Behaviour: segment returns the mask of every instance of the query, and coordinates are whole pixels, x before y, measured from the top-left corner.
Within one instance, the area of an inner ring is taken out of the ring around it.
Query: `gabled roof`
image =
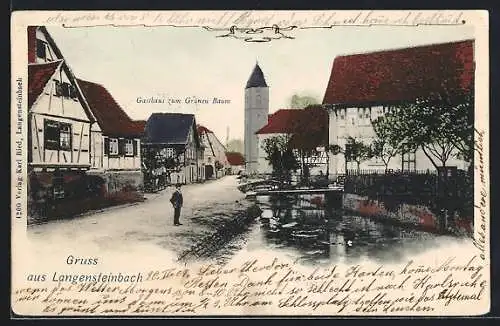
[[[198,134],[199,133],[211,133],[213,132],[209,129],[201,125],[197,125]]]
[[[34,63],[36,60],[36,32],[37,26],[29,26],[27,27],[28,39],[28,63]]]
[[[329,119],[327,110],[321,105],[311,105],[303,109],[282,109],[269,116],[268,124],[255,133],[258,134],[273,134],[278,133],[283,134],[287,134],[291,136],[288,145],[292,148],[311,150],[319,146],[325,146],[328,142],[328,137]]]
[[[256,64],[249,79],[248,80],[246,85],[246,89],[250,88],[259,87],[268,87],[263,73],[259,65],[257,64]]]
[[[238,152],[226,152],[226,157],[228,161],[231,166],[238,166],[243,165],[246,163],[242,154]]]
[[[393,101],[404,101],[444,94],[453,95],[472,91],[474,79],[474,40],[466,40],[465,41],[437,44],[392,50],[341,56],[334,58],[330,79],[324,97],[323,104],[354,104],[371,102],[380,103],[385,103]]]
[[[63,62],[62,60],[58,60],[52,62],[40,64],[28,64],[28,106],[30,109],[36,100],[40,95],[48,82],[58,69]]]
[[[71,83],[76,86],[79,101],[88,117],[91,122],[95,122],[95,118],[92,113],[79,87],[75,76],[73,72],[70,68],[62,53],[54,40],[47,30],[44,26],[30,26],[27,28],[28,44],[28,62],[30,63],[35,62],[36,58],[36,30],[39,29],[44,35],[47,41],[53,50],[55,55],[58,60],[63,60],[63,64],[62,67],[68,78]]]
[[[145,143],[152,144],[186,144],[188,140],[188,135],[191,130],[195,132],[195,138],[198,143],[198,137],[195,121],[195,117],[193,114],[173,113],[153,113],[147,120],[143,139]]]
[[[201,136],[201,134],[207,134],[207,136],[206,138],[211,151],[213,156],[215,156],[215,152],[211,141],[210,137],[208,137],[208,134],[213,132],[207,128],[201,125],[197,125],[197,131],[199,136]]]
[[[301,118],[301,110],[297,109],[281,109],[268,116],[268,122],[265,126],[258,130],[255,134],[263,134],[286,133],[292,133],[294,128],[295,122]]]
[[[82,91],[84,96],[104,135],[111,136],[138,136],[142,134],[140,123],[134,122],[124,111],[105,87],[99,84],[79,79],[77,79],[79,86]]]
[[[135,131],[138,134],[143,134],[145,130],[146,122],[145,120],[133,120],[133,127]]]

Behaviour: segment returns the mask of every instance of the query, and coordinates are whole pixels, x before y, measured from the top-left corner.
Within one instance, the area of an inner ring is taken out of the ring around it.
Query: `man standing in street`
[[[183,204],[183,196],[181,192],[181,185],[177,183],[176,188],[170,200],[174,208],[174,225],[177,226],[182,225],[179,221],[180,216],[181,208]]]

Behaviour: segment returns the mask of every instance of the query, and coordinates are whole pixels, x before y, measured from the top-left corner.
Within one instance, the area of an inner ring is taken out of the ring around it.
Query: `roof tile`
[[[88,103],[93,114],[96,118],[99,125],[105,135],[114,136],[138,136],[142,134],[144,129],[144,124],[132,120],[115,100],[106,88],[99,84],[79,79],[77,79],[79,85]]]
[[[245,162],[244,157],[241,153],[237,152],[226,152],[226,157],[230,165],[235,166],[245,165]]]
[[[263,134],[286,133],[292,133],[295,121],[301,118],[301,110],[297,109],[281,109],[268,116],[268,122],[265,126],[258,130],[255,134]]]
[[[195,118],[193,114],[173,113],[153,113],[149,118],[146,124],[144,138],[145,143],[168,144],[185,144],[190,131],[195,122]]]
[[[58,60],[52,62],[40,64],[28,64],[28,107],[30,108],[43,91],[46,85],[61,64],[62,60]]]
[[[474,75],[473,40],[455,42],[422,46],[395,50],[349,55],[336,57],[334,61],[329,82],[324,97],[323,104],[353,104],[370,102],[383,103],[395,101],[413,100],[417,98],[433,96],[444,92],[450,95],[468,92],[473,88]]]

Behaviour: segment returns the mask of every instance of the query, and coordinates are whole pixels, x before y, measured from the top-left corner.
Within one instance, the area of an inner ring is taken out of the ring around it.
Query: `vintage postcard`
[[[488,13],[484,11],[412,11],[20,11],[12,13],[11,194],[12,245],[11,314],[12,318],[123,316],[143,317],[196,316],[447,316],[488,314],[490,308],[489,85]]]

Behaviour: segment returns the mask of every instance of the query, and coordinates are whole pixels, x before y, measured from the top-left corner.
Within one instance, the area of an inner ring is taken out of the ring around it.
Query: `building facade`
[[[146,122],[142,143],[145,168],[146,174],[151,174],[153,171],[160,181],[163,179],[166,184],[174,184],[178,183],[187,184],[203,181],[204,179],[202,168],[204,149],[201,143],[196,126],[196,121],[193,114],[171,113],[153,113]]]
[[[258,168],[257,170],[259,174],[272,174],[272,167],[267,158],[268,153],[264,150],[264,146],[267,140],[276,137],[280,138],[288,142],[293,134],[295,125],[300,117],[300,110],[296,109],[281,109],[268,115],[268,120],[266,124],[255,133],[258,139]]]
[[[105,180],[106,190],[109,194],[128,189],[140,190],[143,186],[143,177],[141,169],[141,146],[140,141],[144,128],[144,122],[132,120],[115,100],[106,88],[99,84],[79,79],[77,81],[86,101],[96,120],[91,129],[91,138],[90,173],[101,177]]]
[[[326,173],[327,167],[327,155],[324,149],[328,141],[328,113],[321,105],[311,105],[303,109],[281,109],[268,116],[268,123],[256,132],[259,142],[259,161],[258,170],[259,174],[268,174],[272,173],[272,167],[267,158],[267,154],[264,148],[266,140],[275,137],[280,137],[293,152],[300,166],[299,170],[303,170],[307,169],[310,175],[317,175]]]
[[[91,147],[90,142],[90,131],[95,118],[84,99],[75,77],[54,41],[44,27],[33,26],[27,28],[28,40],[28,156],[29,195],[28,199],[30,210],[28,220],[39,214],[44,210],[66,200],[73,198],[86,197],[89,190],[95,190],[89,186],[81,187],[85,179],[86,173],[90,168]]]
[[[140,148],[140,135],[144,125],[131,120],[116,102],[105,88],[100,85],[77,79],[54,40],[44,26],[31,26],[27,28],[28,40],[28,144],[28,168],[30,179],[29,183],[31,208],[30,215],[59,216],[77,214],[89,209],[130,201],[142,200],[142,195],[138,193],[122,196],[120,191],[140,190],[142,183]]]
[[[234,175],[235,174],[239,174],[245,171],[245,160],[243,156],[244,155],[239,152],[226,152],[226,156],[228,161],[229,166],[226,173]]]
[[[226,148],[217,137],[214,132],[203,126],[199,125],[197,128],[199,136],[203,149],[203,157],[200,174],[204,176],[204,180],[216,179],[225,175],[225,172],[229,165],[226,155]]]
[[[254,174],[258,172],[258,166],[259,162],[258,155],[258,138],[255,133],[266,124],[269,112],[269,88],[266,82],[263,72],[258,64],[256,64],[249,79],[248,80],[245,89],[245,109],[244,146],[245,168],[247,174]]]
[[[329,143],[345,148],[347,139],[351,137],[368,145],[372,144],[376,137],[372,123],[376,119],[393,110],[396,104],[413,102],[420,98],[426,98],[434,94],[461,92],[473,92],[474,66],[474,43],[471,39],[464,41],[350,55],[335,57],[328,85],[324,97],[323,104],[329,111]],[[398,154],[389,161],[388,169],[398,171],[435,170],[434,165],[420,148]],[[345,162],[344,154],[334,155],[329,153],[330,173],[337,174],[344,174],[346,169],[357,169],[356,162]],[[379,159],[373,158],[360,163],[360,170],[385,171],[385,164]],[[468,163],[452,155],[447,164],[464,170],[468,168]]]

